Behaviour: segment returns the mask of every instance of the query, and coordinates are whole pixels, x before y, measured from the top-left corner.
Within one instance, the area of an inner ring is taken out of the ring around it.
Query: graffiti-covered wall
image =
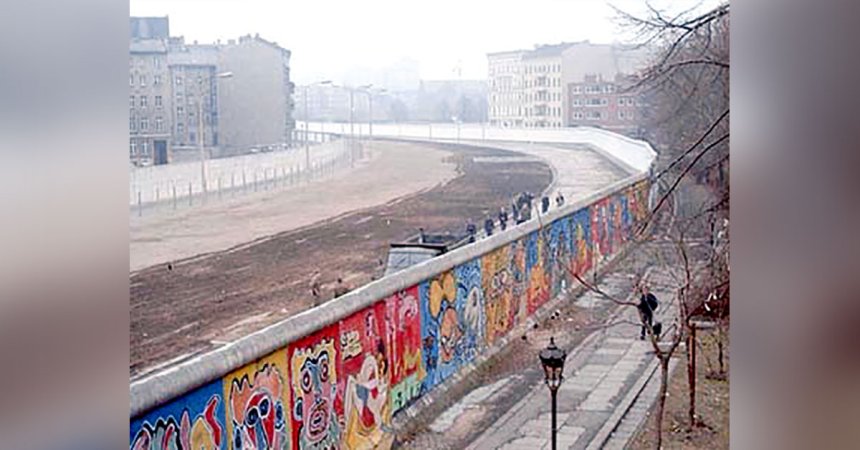
[[[640,180],[550,222],[525,235],[517,236],[478,256],[454,265],[394,294],[373,300],[366,306],[293,341],[287,345],[221,377],[132,419],[130,449],[364,449],[390,445],[391,417],[444,382],[576,280],[571,273],[585,273],[596,264],[618,252],[630,238],[633,230],[647,215],[648,181]]]

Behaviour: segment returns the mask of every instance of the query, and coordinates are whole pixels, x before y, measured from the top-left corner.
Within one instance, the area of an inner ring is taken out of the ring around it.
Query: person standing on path
[[[556,206],[559,208],[564,205],[565,199],[561,191],[558,191],[558,193],[555,200],[556,200]]]
[[[503,231],[506,229],[506,225],[508,218],[507,213],[504,207],[500,208],[498,219],[499,217],[499,222],[500,230]]]
[[[318,270],[313,273],[311,280],[311,292],[313,300],[313,306],[318,306],[321,302],[321,288],[320,279],[321,275]]]
[[[493,219],[488,217],[489,218],[485,219],[484,226],[485,232],[487,237],[492,236],[492,235],[494,228],[494,223]]]
[[[653,327],[653,312],[658,308],[659,303],[655,295],[649,291],[649,287],[643,283],[640,288],[641,295],[637,307],[639,311],[642,322],[640,337],[640,341],[645,339],[646,330]]]

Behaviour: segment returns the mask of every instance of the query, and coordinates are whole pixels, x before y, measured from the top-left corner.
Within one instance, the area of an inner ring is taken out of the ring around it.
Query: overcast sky
[[[186,41],[212,42],[255,33],[292,51],[291,76],[298,84],[321,79],[331,79],[339,83],[344,73],[356,68],[383,68],[405,58],[417,60],[422,79],[456,79],[455,67],[460,65],[463,79],[486,79],[486,53],[490,52],[532,47],[537,44],[584,40],[601,43],[629,41],[614,21],[615,13],[610,5],[639,14],[645,7],[644,0],[538,0],[517,1],[495,0],[201,0],[130,0],[131,16],[170,16],[171,34],[185,36]],[[699,1],[652,0],[652,4],[674,12],[700,5]],[[705,6],[713,6],[718,2],[705,0]]]

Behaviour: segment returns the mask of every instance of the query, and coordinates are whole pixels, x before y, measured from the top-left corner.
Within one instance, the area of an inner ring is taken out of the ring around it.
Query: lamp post
[[[304,88],[305,92],[304,99],[304,129],[305,153],[306,159],[305,172],[309,174],[310,161],[309,154],[309,122],[308,109],[309,87],[317,85],[329,85],[333,83],[329,80],[308,84]]]
[[[201,179],[202,193],[206,194],[208,190],[207,184],[206,163],[206,156],[204,136],[202,99],[198,96],[197,102],[198,142],[201,166]],[[233,77],[233,72],[223,72],[215,75],[216,78],[224,79]],[[215,107],[214,104],[209,107]]]
[[[551,438],[552,450],[556,450],[557,446],[556,441],[557,426],[556,422],[557,410],[557,391],[563,380],[563,374],[564,362],[567,355],[565,351],[555,346],[554,339],[551,337],[549,345],[538,354],[545,374],[545,382],[549,389],[551,394]]]

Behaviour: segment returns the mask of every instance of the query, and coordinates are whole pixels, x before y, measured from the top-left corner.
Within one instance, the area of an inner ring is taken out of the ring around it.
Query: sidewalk
[[[623,416],[657,366],[650,342],[639,340],[638,314],[635,308],[622,305],[610,323],[614,324],[593,333],[580,345],[569,354],[565,366],[565,379],[558,392],[558,449],[579,449],[623,446],[632,436],[638,425],[633,417]],[[550,449],[550,393],[542,382],[529,382],[515,376],[475,390],[446,411],[429,427],[436,433],[444,434],[447,428],[462,420],[468,420],[468,410],[484,408],[513,391],[529,390],[525,397],[498,419],[466,448],[471,449]],[[674,313],[669,301],[673,294],[667,288],[671,279],[668,268],[650,268],[648,277],[652,290],[662,302],[655,317],[667,327]],[[595,301],[595,294],[587,293],[576,300],[579,305],[587,307]],[[643,416],[647,408],[638,407],[630,413]],[[616,426],[623,417],[626,424],[616,430]],[[646,394],[653,390],[652,383],[647,386]],[[557,341],[563,341],[563,337],[557,337]]]

